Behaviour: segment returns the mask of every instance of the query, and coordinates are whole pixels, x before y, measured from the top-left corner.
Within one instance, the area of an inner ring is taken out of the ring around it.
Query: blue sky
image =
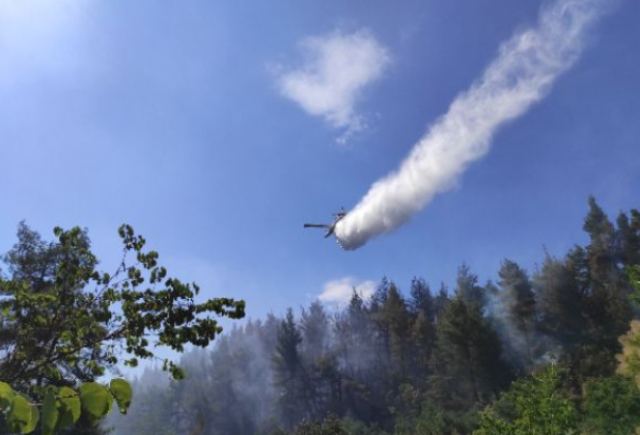
[[[406,290],[412,276],[421,275],[435,287],[442,281],[452,284],[457,267],[464,261],[483,279],[493,278],[502,259],[509,257],[532,270],[546,250],[559,255],[584,239],[581,228],[588,195],[593,194],[610,214],[640,206],[640,51],[639,2],[623,0],[591,30],[582,57],[555,84],[546,98],[497,132],[488,155],[470,165],[455,188],[440,195],[401,228],[347,253],[317,232],[302,230],[303,221],[326,221],[339,206],[354,207],[372,183],[396,167],[426,130],[496,57],[501,41],[536,21],[542,1],[480,0],[386,2],[292,1],[263,2],[42,0],[0,1],[0,183],[3,187],[0,246],[5,251],[14,243],[16,224],[23,219],[46,235],[54,225],[87,227],[106,268],[114,263],[118,250],[117,226],[126,221],[146,237],[175,274],[202,283],[204,296],[224,295],[246,299],[250,318],[307,304],[331,282],[341,285],[377,281],[386,274]],[[307,62],[303,40],[364,32],[384,49],[387,59],[379,73],[355,92],[350,108],[366,125],[338,143],[348,126],[311,114],[281,91],[281,77]]]

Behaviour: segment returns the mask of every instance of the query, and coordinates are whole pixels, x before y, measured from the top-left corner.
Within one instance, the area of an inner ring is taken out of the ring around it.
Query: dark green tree
[[[304,355],[308,358],[309,362],[313,362],[319,359],[325,352],[328,342],[329,321],[323,305],[318,301],[313,301],[307,310],[303,309],[301,315],[301,327],[304,349]]]
[[[587,312],[590,322],[590,335],[597,340],[597,345],[608,347],[614,350],[618,348],[617,337],[626,331],[628,323],[631,318],[631,309],[628,298],[630,290],[627,277],[624,269],[618,262],[618,256],[616,250],[616,241],[618,237],[615,228],[592,196],[589,200],[589,212],[586,216],[583,229],[589,234],[590,242],[586,249],[586,259],[589,276],[589,289],[587,301]],[[626,249],[633,249],[633,244]]]
[[[407,299],[391,280],[384,278],[371,301],[354,292],[349,305],[330,316],[319,306],[306,308],[298,324],[291,313],[283,320],[269,314],[265,321],[248,322],[244,328],[235,328],[213,348],[203,367],[186,361],[187,383],[176,383],[169,395],[174,399],[162,413],[171,416],[166,426],[179,433],[253,433],[264,434],[345,432],[352,434],[423,434],[498,433],[631,433],[636,422],[637,393],[631,386],[640,379],[640,320],[628,321],[628,300],[633,282],[640,286],[640,270],[627,262],[636,255],[637,211],[618,218],[615,228],[594,201],[587,218],[588,242],[559,257],[547,256],[530,280],[524,269],[509,260],[503,263],[495,286],[490,281],[482,287],[467,266],[461,268],[455,294],[450,297],[444,286],[432,297],[424,280],[413,279]],[[610,376],[618,353],[619,372],[629,380]],[[622,326],[632,328],[617,341],[611,339]],[[507,387],[515,374],[529,374]],[[323,336],[324,325],[326,320],[331,330]]]
[[[378,320],[381,329],[385,334],[387,338],[387,351],[389,359],[391,374],[396,377],[403,378],[408,374],[411,352],[409,347],[411,334],[411,319],[404,299],[393,282],[389,287],[387,295],[379,313]]]
[[[450,300],[447,288],[444,283],[442,283],[438,292],[434,299],[434,324],[437,323],[441,315],[448,304]]]
[[[631,219],[624,213],[620,213],[617,219],[616,248],[616,253],[617,261],[622,264],[627,266],[636,264],[640,264],[640,212],[637,210],[631,210]]]
[[[483,309],[487,301],[487,297],[485,289],[482,286],[478,285],[478,277],[472,273],[468,265],[464,264],[459,267],[456,282],[456,294],[466,302],[477,306],[478,308]]]
[[[498,401],[485,409],[481,415],[480,426],[473,434],[478,435],[562,435],[576,432],[578,420],[578,413],[568,394],[562,387],[562,380],[563,372],[554,366],[550,366],[545,371],[517,381],[501,397]]]
[[[511,337],[516,337],[515,348],[523,354],[526,366],[530,367],[534,363],[536,331],[536,306],[535,297],[531,283],[525,271],[514,262],[509,260],[504,260],[498,273],[500,279],[498,284],[501,290],[499,294],[500,300],[505,311],[505,315]]]
[[[598,378],[588,381],[583,387],[582,414],[580,427],[583,433],[594,434],[604,434],[621,435],[635,433],[635,428],[640,426],[640,392],[635,384],[631,380],[618,376],[603,378]]]
[[[431,357],[435,343],[435,329],[433,323],[430,322],[427,315],[423,312],[419,312],[412,325],[410,334],[411,344],[411,349],[412,377],[417,384],[424,384],[429,373]]]
[[[313,411],[313,418],[319,420],[330,414],[336,415],[341,413],[342,408],[341,397],[342,377],[338,367],[338,362],[336,356],[328,351],[330,343],[329,330],[329,318],[322,304],[318,301],[313,301],[307,310],[303,309],[301,314],[300,327],[302,334],[302,345],[301,352],[307,375],[306,380],[310,385],[306,385],[306,389],[314,392],[310,397],[310,411]]]
[[[304,422],[298,425],[291,433],[293,435],[350,435],[343,427],[340,421],[335,416],[330,416],[319,422]]]
[[[433,322],[435,317],[435,303],[434,298],[428,285],[423,278],[414,277],[411,282],[410,293],[410,298],[408,302],[408,306],[411,313],[415,316],[422,312],[426,317],[429,322]]]
[[[535,274],[533,279],[536,296],[537,308],[542,332],[559,342],[566,350],[570,351],[582,341],[587,327],[587,320],[584,313],[584,302],[586,290],[584,282],[576,276],[575,267],[569,266],[564,262],[547,255],[539,272]],[[574,256],[582,258],[583,249],[574,249]]]
[[[435,338],[435,329],[434,324],[436,316],[436,310],[435,301],[428,286],[424,280],[420,278],[414,278],[411,283],[410,299],[408,304],[412,322],[410,336],[412,352],[411,353],[411,365],[412,375],[416,382],[422,384],[426,381],[430,358],[433,350]]]
[[[360,295],[354,290],[348,306],[344,312],[337,314],[334,326],[334,333],[336,341],[335,345],[335,349],[341,364],[348,369],[350,375],[355,375],[359,372],[370,370],[374,366],[377,356],[374,352],[374,325],[365,303]]]
[[[478,306],[474,303],[469,303],[459,294],[450,302],[437,325],[437,338],[433,361],[432,396],[447,409],[468,411],[478,404],[487,404],[511,379],[510,371],[501,357],[502,347],[498,336],[488,320],[484,318]]]
[[[87,231],[76,227],[66,231],[60,228],[54,228],[55,241],[47,242],[22,222],[18,229],[18,243],[3,257],[7,272],[0,276],[0,346],[2,353],[0,360],[0,378],[9,383],[16,391],[43,403],[43,425],[51,424],[49,418],[61,425],[68,420],[59,420],[47,400],[55,400],[59,405],[71,395],[78,394],[88,415],[100,418],[109,407],[113,396],[119,401],[120,387],[112,385],[110,392],[92,381],[120,363],[135,366],[139,359],[155,358],[155,347],[162,346],[181,352],[186,344],[205,347],[223,330],[211,314],[236,319],[244,317],[244,302],[226,298],[212,299],[199,303],[195,300],[200,288],[168,276],[167,270],[158,264],[158,252],[144,250],[145,238],[135,234],[130,226],[124,225],[118,230],[123,244],[123,256],[117,269],[113,274],[97,271],[98,260],[92,251]],[[163,365],[176,378],[182,377],[182,371],[172,360],[164,359]],[[78,393],[62,389],[80,386]],[[78,420],[75,412],[72,421]]]
[[[597,203],[594,197],[590,197],[588,201],[589,207],[589,211],[584,221],[583,229],[589,235],[590,243],[587,249],[588,253],[588,262],[591,281],[594,286],[604,286],[611,277],[612,272],[615,268],[614,246],[615,240],[615,229],[602,209]]]
[[[294,318],[293,311],[289,309],[284,320],[280,324],[273,362],[275,384],[278,390],[278,404],[283,422],[286,428],[290,429],[298,422],[312,414],[309,401],[311,393],[308,389],[309,384],[300,352],[300,346],[302,338]]]
[[[354,290],[350,303],[344,311],[338,314],[334,325],[335,349],[338,365],[341,369],[342,375],[342,402],[343,414],[351,415],[359,420],[373,422],[378,422],[387,418],[388,414],[385,401],[379,397],[379,393],[386,385],[386,369],[388,360],[385,355],[381,354],[377,335],[377,326],[373,318],[378,315],[378,311],[372,313],[358,293]],[[375,376],[377,381],[382,380],[377,374],[382,374],[383,382],[378,382],[374,386],[370,381]],[[381,367],[385,367],[385,371],[380,371]]]

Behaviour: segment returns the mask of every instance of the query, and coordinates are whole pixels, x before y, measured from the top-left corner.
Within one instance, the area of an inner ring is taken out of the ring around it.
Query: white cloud
[[[330,281],[325,284],[322,292],[318,295],[318,299],[324,303],[338,306],[347,304],[351,298],[355,289],[360,296],[365,300],[371,297],[375,291],[376,285],[375,281],[366,280],[364,281],[358,280],[352,277],[345,277],[340,279]]]
[[[309,114],[322,117],[333,127],[346,130],[338,141],[343,142],[352,134],[363,129],[365,125],[364,119],[355,109],[356,102],[364,87],[379,78],[390,61],[387,51],[368,30],[360,30],[354,33],[347,34],[336,31],[327,35],[305,38],[300,44],[305,60],[298,68],[288,70],[283,69],[278,77],[278,84],[282,94],[300,105]]]

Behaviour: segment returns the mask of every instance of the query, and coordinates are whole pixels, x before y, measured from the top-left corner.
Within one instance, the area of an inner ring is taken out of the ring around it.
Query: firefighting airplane
[[[335,220],[330,224],[307,224],[309,223],[304,224],[304,228],[323,228],[328,229],[324,237],[327,238],[334,234],[337,223],[341,220],[346,216],[347,212],[342,207],[341,211],[333,214]]]

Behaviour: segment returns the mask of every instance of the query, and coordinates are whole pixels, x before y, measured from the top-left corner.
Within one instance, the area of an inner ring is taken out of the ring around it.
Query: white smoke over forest
[[[560,0],[543,8],[536,26],[520,31],[501,45],[498,55],[488,66],[481,77],[466,91],[456,97],[445,114],[431,125],[398,169],[375,183],[357,205],[336,225],[336,237],[343,248],[350,250],[358,248],[374,237],[397,228],[429,203],[435,195],[449,189],[469,164],[487,153],[493,135],[500,126],[524,113],[547,94],[555,79],[574,64],[582,51],[587,33],[591,26],[604,12],[606,0]]]

